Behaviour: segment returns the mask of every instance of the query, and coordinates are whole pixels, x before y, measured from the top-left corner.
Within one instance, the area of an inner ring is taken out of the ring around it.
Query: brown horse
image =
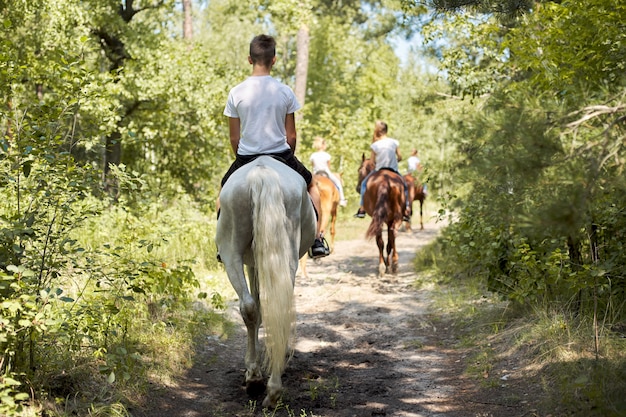
[[[391,268],[391,273],[397,273],[398,265],[398,255],[395,244],[396,230],[401,223],[405,206],[405,196],[403,180],[400,174],[387,169],[380,169],[368,177],[363,203],[366,212],[372,219],[366,234],[366,238],[376,237],[376,241],[379,251],[379,262],[378,274],[381,278]],[[364,179],[374,168],[374,163],[363,155],[361,165],[358,171],[358,181],[357,190],[360,190],[361,184]],[[384,241],[382,235],[383,231],[383,225],[387,225],[387,242],[386,255]]]
[[[415,177],[411,174],[405,174],[404,177],[408,187],[409,191],[409,199],[411,207],[411,213],[413,213],[413,201],[419,201],[420,205],[420,229],[423,230],[424,229],[423,222],[423,206],[426,195],[424,192],[424,187],[422,183]],[[405,226],[408,231],[411,231],[411,221],[407,222],[404,222]]]

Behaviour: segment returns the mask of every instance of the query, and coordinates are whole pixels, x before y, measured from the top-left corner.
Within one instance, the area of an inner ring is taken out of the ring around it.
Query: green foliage
[[[5,392],[4,411],[19,409],[23,397],[21,384],[40,364],[40,349],[44,348],[42,341],[52,336],[57,336],[64,321],[64,311],[75,301],[64,289],[62,283],[69,258],[79,256],[83,249],[70,236],[71,231],[93,213],[95,208],[85,203],[85,197],[96,182],[93,167],[76,164],[71,154],[72,147],[77,139],[73,134],[83,89],[93,85],[94,79],[76,67],[77,62],[61,62],[49,65],[61,81],[57,85],[57,99],[54,103],[44,100],[37,103],[22,92],[15,73],[4,73],[7,88],[3,96],[11,105],[8,112],[1,112],[6,128],[0,155],[0,171],[3,179],[0,209],[0,264],[2,268],[0,290],[3,327],[0,336],[0,369],[4,382],[1,388]],[[4,65],[13,65],[13,55],[5,55]]]
[[[150,190],[158,194],[174,195],[181,189],[200,199],[213,202],[217,197],[215,192],[232,153],[227,136],[223,134],[226,120],[222,113],[229,87],[240,81],[235,72],[216,63],[209,48],[200,43],[192,47],[164,39],[157,50],[147,51],[141,56],[142,66],[136,71],[145,71],[152,76],[138,80],[133,76],[132,83],[127,88],[132,91],[134,101],[138,104],[126,126],[120,128],[124,144],[123,162],[132,169],[149,177]]]
[[[490,93],[501,83],[510,78],[510,68],[507,64],[508,53],[503,46],[503,37],[507,29],[493,16],[476,15],[465,13],[456,15],[443,15],[441,19],[434,20],[425,26],[424,35],[428,53],[439,59],[441,69],[446,71],[446,77],[452,89],[452,94],[462,97],[469,96],[473,98]],[[442,43],[442,39],[446,39],[446,43]]]
[[[468,10],[477,11],[488,14],[495,14],[514,15],[529,10],[543,1],[535,2],[528,0],[509,0],[505,1],[483,0],[432,0],[427,2],[428,5],[439,11],[446,12],[446,11],[461,12]],[[423,7],[423,2],[414,0],[401,0],[409,7]]]
[[[534,88],[550,92],[554,97],[576,106],[581,99],[587,100],[586,94],[591,93],[592,96],[606,88],[617,92],[624,83],[626,49],[623,44],[626,37],[623,28],[624,16],[626,16],[626,4],[601,0],[585,1],[577,0],[571,0],[562,2],[547,2],[537,7],[535,12],[525,15],[520,20],[520,25],[512,31],[505,45],[511,50],[520,71],[526,72]]]
[[[32,391],[36,398],[58,395],[55,389],[44,387],[45,375],[59,375],[64,364],[93,360],[111,385],[127,384],[142,375],[141,349],[137,341],[138,330],[152,320],[170,320],[173,311],[186,305],[191,299],[189,290],[198,287],[191,257],[167,257],[167,236],[180,237],[176,222],[156,215],[146,227],[147,212],[132,209],[149,200],[146,186],[159,182],[121,166],[113,170],[124,192],[122,205],[108,207],[109,201],[99,193],[101,173],[91,158],[99,154],[101,136],[117,127],[118,88],[107,75],[92,71],[88,40],[76,34],[85,23],[66,18],[61,9],[54,9],[46,19],[37,22],[38,10],[15,8],[5,22],[1,57],[3,106],[0,114],[3,126],[0,153],[0,169],[2,181],[0,211],[0,299],[1,318],[0,343],[0,387],[3,415],[17,412]],[[37,30],[20,30],[37,26],[47,30],[62,26],[69,31],[46,38],[40,45],[39,55],[29,55],[29,47],[36,44]],[[201,259],[204,265],[215,264],[211,246],[202,241],[207,252]],[[62,399],[79,387],[73,382],[59,391]],[[61,49],[66,35],[74,41],[75,50]],[[188,222],[180,225],[200,234],[202,229]],[[35,95],[38,84],[43,86],[42,95]],[[205,240],[212,232],[208,229],[200,236]],[[21,49],[13,46],[22,42],[28,47]],[[98,243],[89,240],[100,234]]]
[[[492,94],[477,102],[481,111],[456,117],[454,141],[461,160],[456,176],[458,184],[471,184],[471,189],[460,194],[458,219],[446,233],[443,251],[458,260],[458,273],[483,276],[490,289],[521,303],[529,302],[542,308],[555,304],[577,314],[602,316],[609,323],[625,319],[619,307],[625,304],[622,245],[612,237],[623,235],[625,224],[621,208],[624,204],[623,149],[624,81],[622,75],[623,33],[613,28],[626,16],[624,7],[611,8],[611,14],[603,13],[609,4],[598,0],[592,13],[580,1],[542,4],[531,13],[519,17],[511,30],[496,32],[498,22],[487,19],[461,31],[460,42],[443,47],[443,56],[454,56],[453,61],[443,61],[459,91],[478,92],[465,81],[475,77],[493,77],[490,83],[477,82]],[[503,59],[484,66],[474,57],[497,56],[498,51],[507,52]],[[471,34],[479,53],[466,53],[465,34]],[[600,33],[591,28],[613,25]],[[496,34],[495,42],[484,41]]]

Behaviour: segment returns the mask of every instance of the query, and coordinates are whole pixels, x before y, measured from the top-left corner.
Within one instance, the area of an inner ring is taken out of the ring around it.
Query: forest
[[[316,136],[327,139],[335,170],[342,173],[349,203],[345,218],[357,209],[356,173],[363,154],[368,152],[375,120],[384,119],[407,157],[417,147],[424,168],[423,179],[440,218],[449,222],[433,249],[442,280],[474,282],[536,318],[549,317],[556,323],[552,337],[564,339],[577,328],[586,335],[585,343],[567,345],[612,369],[611,379],[626,381],[624,350],[626,323],[626,3],[606,0],[511,1],[459,0],[252,0],[0,0],[0,415],[70,415],[73,406],[79,415],[109,415],[143,385],[150,372],[166,372],[159,358],[167,350],[183,352],[177,360],[185,362],[198,325],[219,325],[225,299],[209,278],[219,270],[215,247],[215,207],[222,176],[233,160],[224,108],[229,89],[249,76],[248,45],[253,36],[265,32],[277,38],[277,62],[272,75],[292,87],[303,108],[297,113],[298,157],[307,162]],[[190,307],[200,302],[210,307],[205,312]],[[401,57],[398,44],[412,45]],[[98,414],[97,407],[108,408],[110,414]]]

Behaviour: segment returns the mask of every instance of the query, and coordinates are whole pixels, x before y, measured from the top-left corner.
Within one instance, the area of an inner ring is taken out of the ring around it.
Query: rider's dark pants
[[[293,169],[301,175],[305,181],[308,188],[312,180],[312,174],[295,156],[291,150],[280,153],[264,154],[275,158]],[[233,162],[221,181],[221,186],[223,187],[229,177],[238,169],[262,155],[241,155],[237,154],[234,162]]]

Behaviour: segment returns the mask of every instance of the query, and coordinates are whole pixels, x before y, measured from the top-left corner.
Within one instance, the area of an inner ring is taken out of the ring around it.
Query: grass
[[[455,348],[468,352],[465,361],[465,374],[485,389],[497,388],[501,383],[499,370],[515,365],[515,375],[525,388],[534,392],[541,415],[594,417],[599,416],[614,417],[626,415],[626,338],[605,328],[601,329],[599,358],[595,358],[593,322],[550,308],[540,310],[503,300],[486,290],[479,277],[452,277],[444,275],[439,268],[448,262],[439,255],[436,241],[416,256],[416,269],[420,274],[415,287],[429,286],[432,294],[432,320],[439,323],[438,327],[449,327],[459,340]]]

